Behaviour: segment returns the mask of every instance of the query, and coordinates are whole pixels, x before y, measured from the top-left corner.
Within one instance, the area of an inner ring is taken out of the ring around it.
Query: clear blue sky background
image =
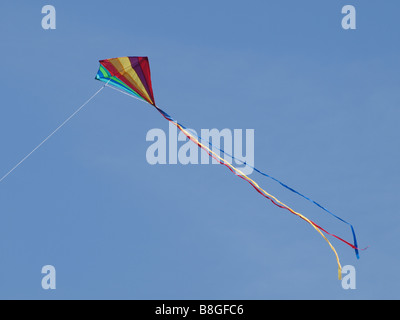
[[[197,130],[204,128],[255,129],[255,165],[316,200],[355,226],[361,247],[370,246],[357,261],[352,249],[331,238],[344,265],[354,265],[357,272],[357,290],[343,290],[338,278],[335,257],[324,240],[305,222],[263,199],[247,184],[219,165],[149,165],[146,161],[146,133],[153,128],[168,129],[168,123],[150,107],[109,89],[104,90],[77,116],[0,185],[0,298],[37,299],[399,299],[399,189],[399,38],[399,1],[112,1],[55,1],[1,1],[1,47],[0,170],[4,174],[31,150],[102,85],[94,79],[100,59],[131,55],[149,56],[156,102],[177,120]],[[264,177],[253,174],[252,178],[281,200],[334,233],[352,241],[349,227]],[[41,267],[48,264],[55,265],[57,272],[57,290],[47,292],[41,288]],[[341,28],[341,8],[351,3],[357,8],[357,30],[346,31]],[[46,4],[54,5],[57,11],[57,30],[41,29],[41,8]]]

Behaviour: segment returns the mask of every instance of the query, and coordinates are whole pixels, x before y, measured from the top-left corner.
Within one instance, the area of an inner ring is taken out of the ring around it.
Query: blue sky
[[[397,239],[400,229],[397,209],[399,173],[398,123],[400,98],[398,1],[247,1],[199,1],[110,1],[64,2],[17,1],[1,3],[2,104],[0,110],[0,169],[4,174],[102,86],[94,79],[100,59],[131,55],[149,57],[156,102],[177,120],[199,131],[203,128],[255,129],[255,166],[311,197],[354,225],[361,247],[371,246],[357,261],[352,249],[331,238],[343,265],[354,265],[357,272],[357,290],[344,290],[338,280],[335,257],[323,239],[305,222],[266,201],[247,184],[219,165],[149,165],[146,160],[146,133],[153,128],[168,129],[168,123],[150,107],[106,88],[70,122],[0,185],[0,298],[35,299],[399,299],[399,256]],[[351,241],[350,228],[264,177],[253,174],[252,178],[269,192],[330,231]],[[56,267],[58,289],[46,291],[41,288],[41,267],[49,264]],[[357,8],[357,30],[343,30],[341,9],[348,3]],[[54,5],[57,13],[57,30],[43,30],[41,8],[47,4]]]

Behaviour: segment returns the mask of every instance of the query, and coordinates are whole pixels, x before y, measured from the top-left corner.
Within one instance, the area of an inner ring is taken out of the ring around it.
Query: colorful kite
[[[260,194],[277,206],[288,211],[304,220],[312,226],[326,241],[335,254],[338,266],[338,275],[341,280],[341,266],[338,255],[335,249],[323,233],[330,235],[343,242],[355,250],[357,258],[359,258],[359,250],[357,245],[357,241],[354,229],[352,225],[334,214],[315,201],[307,197],[273,177],[253,167],[255,171],[277,182],[285,188],[295,193],[304,198],[351,227],[354,245],[345,240],[335,235],[330,233],[303,215],[295,211],[264,190],[253,180],[248,177],[240,170],[236,168],[201,142],[201,137],[191,132],[184,126],[175,120],[155,104],[151,81],[149,62],[147,57],[122,57],[110,59],[101,60],[99,70],[95,79],[105,82],[105,86],[109,86],[146,102],[154,106],[163,117],[174,125],[185,134],[187,138],[196,144],[213,158],[226,167],[237,176],[246,181]],[[227,154],[224,150],[217,148],[217,149],[231,158],[240,161],[231,155]],[[212,144],[206,143],[212,148]]]
[[[154,106],[155,106],[154,98],[152,88],[149,64],[147,57],[123,57],[119,58],[109,59],[99,61],[101,65],[95,79],[105,82],[125,91],[130,94],[149,103]]]

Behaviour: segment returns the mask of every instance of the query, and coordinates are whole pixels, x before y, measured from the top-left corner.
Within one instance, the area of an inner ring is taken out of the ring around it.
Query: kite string
[[[9,171],[1,178],[0,179],[0,183],[16,169],[26,160],[37,150],[47,141],[58,131],[68,122],[86,106],[94,97],[102,91],[107,84],[105,84],[83,104],[60,125],[49,135],[40,143],[29,153],[19,162]]]

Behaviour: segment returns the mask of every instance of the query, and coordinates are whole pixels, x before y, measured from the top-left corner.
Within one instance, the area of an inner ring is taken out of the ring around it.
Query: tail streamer
[[[317,206],[321,209],[333,216],[337,219],[350,226],[353,238],[354,245],[352,246],[355,252],[357,259],[359,259],[359,250],[357,242],[357,239],[353,225],[336,215],[315,201],[292,188],[287,185],[279,180],[268,174],[267,174],[243,161],[226,152],[221,148],[213,146],[213,144],[209,141],[207,141],[211,147],[216,149],[233,160],[246,166],[252,169],[258,173],[266,177],[271,179],[279,184],[288,190],[298,195],[312,203]],[[174,122],[174,120],[166,113],[162,110],[160,108],[156,107],[161,114],[169,121]],[[200,141],[204,140],[200,136],[195,133],[191,132],[191,135],[196,137]],[[190,130],[189,129],[179,123],[179,125],[186,130]]]
[[[236,168],[229,163],[214,152],[209,148],[203,144],[190,133],[189,133],[187,128],[179,123],[170,116],[164,111],[158,107],[154,105],[157,111],[167,120],[174,125],[181,131],[184,133],[187,138],[196,144],[202,149],[208,153],[210,157],[216,160],[221,164],[225,166],[233,173],[237,176],[248,182],[254,189],[264,197],[271,201],[275,205],[283,209],[285,209],[309,223],[324,239],[328,244],[334,253],[337,261],[338,267],[338,277],[340,281],[342,276],[341,269],[342,269],[338,254],[334,247],[324,235],[322,232],[332,236],[358,251],[358,248],[347,241],[335,235],[330,233],[321,227],[311,220],[310,220],[303,215],[295,211],[285,204],[280,201],[275,197],[268,193],[258,185],[255,181],[251,179],[240,170]]]

